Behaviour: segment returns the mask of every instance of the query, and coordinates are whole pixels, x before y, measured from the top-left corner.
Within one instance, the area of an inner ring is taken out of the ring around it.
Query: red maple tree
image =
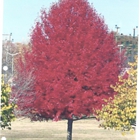
[[[44,119],[50,119],[57,120],[64,119],[72,120],[74,116],[80,118],[84,115],[89,116],[97,109],[101,109],[104,100],[114,96],[114,92],[110,85],[114,85],[118,80],[118,76],[121,70],[121,63],[122,59],[120,59],[121,55],[114,39],[114,34],[110,32],[107,26],[104,22],[104,20],[86,0],[60,0],[59,2],[52,5],[48,13],[47,14],[46,9],[42,9],[40,17],[32,31],[31,36],[31,51],[26,51],[24,54],[24,59],[20,58],[16,63],[16,67],[18,75],[15,79],[15,83],[21,83],[13,90],[13,94],[16,98],[19,109],[24,111],[24,115],[27,114],[35,120]],[[27,79],[35,79],[27,84],[30,88],[21,92],[19,89],[20,85],[23,86],[27,83]],[[32,78],[28,78],[30,74]]]

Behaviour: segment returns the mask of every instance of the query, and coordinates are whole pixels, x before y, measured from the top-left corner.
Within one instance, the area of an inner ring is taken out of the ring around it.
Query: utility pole
[[[116,43],[118,40],[118,30],[121,28],[119,27],[116,25],[115,24],[116,32],[116,36],[115,34],[116,39]]]
[[[138,27],[137,25],[134,29],[133,27],[133,36],[132,45],[131,56],[131,60],[133,63],[134,59],[134,54],[135,56],[134,51],[136,47],[136,40],[138,36],[138,34],[136,37],[136,31],[138,28]]]
[[[118,35],[118,30],[121,28],[116,25],[115,26],[116,30],[117,28],[116,32]]]
[[[12,54],[12,53],[7,52],[8,54],[12,56],[12,76],[13,78],[14,70],[14,56],[18,55],[19,53]]]
[[[7,64],[8,58],[7,50],[8,52],[9,50],[9,46],[11,46],[11,39],[12,33],[8,34],[3,34],[3,38],[5,35],[7,39],[4,39],[3,41],[3,45],[7,51],[6,52],[6,60],[5,60]],[[6,42],[5,43],[5,41],[6,41]]]
[[[133,28],[133,38],[135,38],[135,28]]]
[[[2,62],[3,64],[1,65],[5,65],[3,67],[3,73],[5,78],[6,76],[5,81],[6,83],[10,77],[9,72],[10,68],[9,70],[9,67],[11,63],[11,59],[7,56],[9,56],[9,48],[11,50],[12,43],[13,39],[11,39],[12,35],[12,33],[8,34],[2,34],[3,36],[3,45],[2,58]],[[13,75],[13,63],[12,65],[12,77]],[[13,62],[13,57],[12,59],[12,64]]]
[[[137,28],[138,30],[138,26],[137,25],[134,29],[133,27],[133,38],[137,37],[136,36],[136,30],[138,32]],[[138,34],[137,35],[138,37]]]

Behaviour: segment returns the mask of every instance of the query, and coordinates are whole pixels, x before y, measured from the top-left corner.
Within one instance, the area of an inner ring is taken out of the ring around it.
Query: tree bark
[[[67,140],[72,140],[72,129],[73,119],[68,119],[68,123],[66,124],[68,124],[67,131]]]

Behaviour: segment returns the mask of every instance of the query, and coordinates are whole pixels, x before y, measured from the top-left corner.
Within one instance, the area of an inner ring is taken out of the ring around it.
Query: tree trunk
[[[72,128],[73,120],[72,119],[68,119],[67,134],[67,140],[72,140]]]

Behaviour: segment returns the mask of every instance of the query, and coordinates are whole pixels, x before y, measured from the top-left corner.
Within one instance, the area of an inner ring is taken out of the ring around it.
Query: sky
[[[14,39],[14,42],[25,42],[29,40],[29,35],[31,31],[32,26],[36,25],[35,24],[35,20],[38,18],[41,8],[44,7],[48,9],[49,9],[52,3],[54,2],[58,2],[58,0],[3,0],[3,20],[2,33],[4,34],[8,34],[12,33],[12,39]],[[115,25],[119,26],[120,28],[119,32],[124,34],[126,35],[133,34],[133,28],[134,28],[139,25],[138,24],[138,16],[139,0],[88,0],[88,2],[93,4],[93,7],[98,11],[96,12],[100,14],[104,17],[105,21],[105,22],[108,26],[110,30],[116,30]],[[136,34],[138,34],[137,31]],[[3,37],[6,38],[6,36]]]

